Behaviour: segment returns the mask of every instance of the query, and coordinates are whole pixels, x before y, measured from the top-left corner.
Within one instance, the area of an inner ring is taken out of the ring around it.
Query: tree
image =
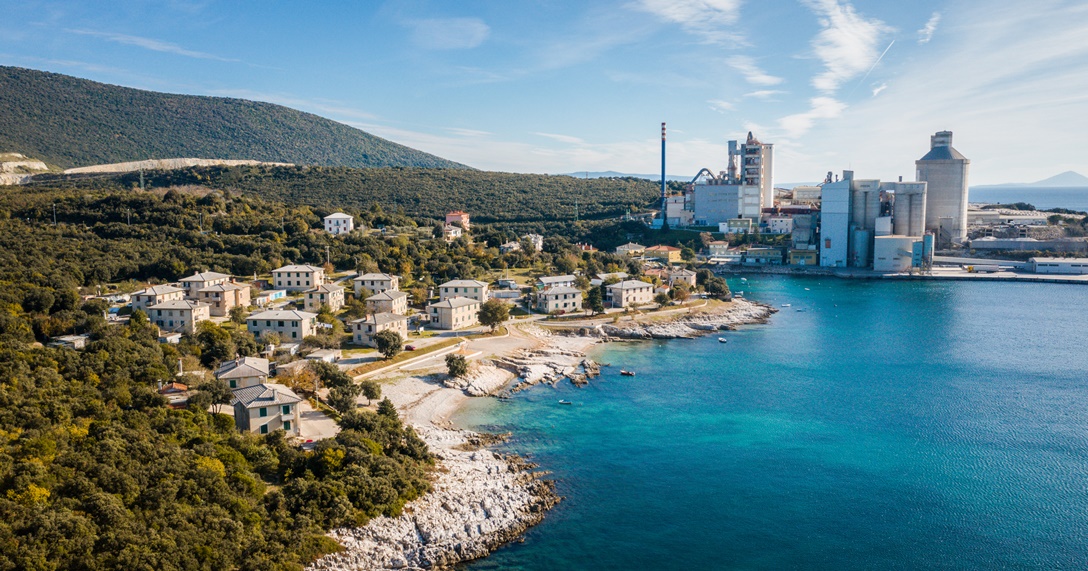
[[[483,325],[488,326],[493,331],[509,318],[509,307],[503,302],[497,299],[491,299],[481,305],[478,315],[479,322]]]
[[[342,414],[355,410],[358,406],[357,398],[362,390],[362,386],[355,384],[338,386],[330,390],[328,399],[328,404],[333,408]]]
[[[331,389],[342,386],[348,386],[354,384],[354,380],[337,366],[333,364],[318,360],[314,360],[310,362],[309,366],[321,381],[324,386]]]
[[[225,382],[218,379],[212,379],[202,383],[197,387],[197,391],[208,395],[209,404],[214,407],[214,413],[219,414],[222,406],[230,403],[232,396],[232,392]]]
[[[364,380],[359,385],[362,390],[362,394],[368,399],[368,406],[370,405],[372,400],[381,398],[381,385],[375,381],[371,380]]]
[[[724,278],[713,276],[707,280],[704,287],[707,293],[712,296],[722,299],[726,299],[731,297],[731,292]]]
[[[401,336],[398,332],[386,329],[374,335],[373,339],[376,345],[378,350],[386,359],[390,359],[400,353],[403,347],[403,340]]]
[[[277,381],[297,392],[309,394],[314,394],[318,387],[319,376],[310,367],[300,367],[289,372],[281,373],[276,376]]]
[[[399,419],[396,408],[388,398],[384,398],[380,403],[377,411],[380,416],[396,420]]]
[[[447,355],[445,359],[449,376],[455,378],[465,377],[468,373],[468,365],[467,361],[463,355],[462,355],[452,353]]]
[[[583,305],[595,315],[604,312],[602,289],[600,285],[589,289],[588,293]]]
[[[655,295],[654,300],[659,306],[663,307],[669,304],[671,300],[669,296],[666,293],[662,292]]]
[[[201,349],[201,363],[207,367],[213,367],[223,361],[234,358],[237,352],[237,347],[230,333],[211,321],[203,321],[199,323],[196,339]]]
[[[275,332],[266,332],[262,334],[261,339],[262,342],[268,345],[279,346],[282,340],[280,335]]]
[[[682,302],[688,299],[690,295],[690,287],[688,284],[677,281],[670,290],[670,297],[675,300]]]
[[[240,306],[236,306],[231,308],[229,312],[229,318],[231,322],[236,324],[241,325],[245,323],[247,314],[246,309]]]

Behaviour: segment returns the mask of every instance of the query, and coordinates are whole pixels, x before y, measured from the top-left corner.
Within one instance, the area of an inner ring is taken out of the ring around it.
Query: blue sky
[[[651,173],[659,171],[659,124],[669,122],[669,174],[693,175],[703,166],[720,171],[727,141],[753,131],[761,140],[775,144],[775,182],[817,181],[828,171],[855,170],[860,177],[913,179],[913,162],[927,151],[931,133],[944,129],[955,131],[954,145],[972,160],[971,184],[1038,180],[1069,169],[1088,174],[1088,39],[1088,3],[1049,0],[1015,1],[661,0],[576,1],[230,2],[48,2],[0,0],[0,62],[151,90],[260,99],[306,110],[444,157],[489,170],[559,173],[593,170]]]

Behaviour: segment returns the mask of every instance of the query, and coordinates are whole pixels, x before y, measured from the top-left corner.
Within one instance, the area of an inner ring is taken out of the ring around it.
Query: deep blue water
[[[1080,187],[1001,187],[997,188],[970,188],[969,193],[969,201],[974,202],[1004,203],[1027,202],[1041,209],[1062,208],[1088,212],[1088,188]]]
[[[612,344],[597,350],[596,358],[613,365],[589,387],[535,387],[506,402],[478,399],[457,418],[462,425],[515,433],[507,449],[527,455],[552,473],[565,500],[519,542],[469,566],[473,569],[1085,569],[1088,561],[1088,287],[1052,284],[855,281],[755,276],[746,283],[730,282],[749,297],[775,304],[790,303],[767,324],[725,334],[730,343],[718,343],[715,336],[694,340]],[[620,366],[638,371],[635,378],[618,376]]]

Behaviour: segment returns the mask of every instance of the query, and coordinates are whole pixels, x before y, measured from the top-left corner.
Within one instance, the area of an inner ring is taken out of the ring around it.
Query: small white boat
[[[635,376],[635,372],[622,369],[620,372],[621,375],[626,376]]]
[[[721,337],[719,337],[718,340],[719,343],[728,343],[728,339]]]
[[[808,287],[804,288],[805,291],[810,291],[810,288],[806,288]]]
[[[747,278],[742,277],[739,279],[743,282],[749,281],[747,279]]]
[[[570,405],[574,404],[570,401],[566,400],[559,400],[559,404],[564,405]]]
[[[784,303],[786,304],[781,304],[781,308],[782,307],[786,308],[791,307],[791,304],[789,303]]]

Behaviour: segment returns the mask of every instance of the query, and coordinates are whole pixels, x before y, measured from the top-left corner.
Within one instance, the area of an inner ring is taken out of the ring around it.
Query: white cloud
[[[834,0],[807,0],[807,4],[819,17],[821,30],[812,41],[812,47],[816,55],[823,63],[825,70],[812,79],[812,86],[826,93],[833,93],[845,82],[869,70],[878,60],[881,55],[879,49],[881,36],[891,31],[882,21],[875,19],[866,19],[858,14],[852,5]]]
[[[744,94],[744,98],[768,99],[774,96],[786,93],[785,91],[779,90],[757,90]]]
[[[671,23],[678,24],[686,31],[701,37],[705,43],[728,44],[742,42],[742,36],[736,29],[735,25],[739,18],[740,0],[640,0],[633,5],[637,9],[654,14]]]
[[[406,23],[412,28],[411,40],[417,47],[434,50],[468,49],[477,47],[487,39],[490,33],[490,27],[479,18],[435,18],[410,21]]]
[[[755,64],[753,58],[745,56],[733,56],[726,60],[727,65],[740,72],[748,82],[755,85],[766,86],[776,85],[783,82],[783,78],[770,75],[765,72]]]
[[[463,128],[450,127],[445,129],[446,131],[458,136],[467,137],[484,137],[492,135],[494,134],[487,131]]]
[[[807,133],[819,119],[831,119],[838,118],[847,105],[831,97],[821,96],[810,99],[810,110],[778,119],[778,125],[785,137],[795,139]]]
[[[78,29],[68,29],[66,32],[100,38],[113,42],[125,45],[131,45],[154,51],[179,55],[187,57],[227,62],[241,62],[237,59],[227,58],[204,52],[187,49],[176,44],[150,38],[115,33]]]
[[[722,113],[734,110],[734,105],[730,102],[718,99],[714,99],[712,100],[708,100],[707,102],[712,110]]]
[[[922,28],[918,30],[918,44],[926,44],[931,40],[936,30],[941,18],[941,14],[938,12],[934,12],[930,18]]]
[[[882,92],[888,87],[887,83],[882,83],[882,84],[872,89],[872,96],[874,97],[881,93]]]
[[[542,137],[548,138],[562,143],[573,144],[582,144],[585,142],[582,138],[567,135],[538,132],[534,132],[533,134]]]

